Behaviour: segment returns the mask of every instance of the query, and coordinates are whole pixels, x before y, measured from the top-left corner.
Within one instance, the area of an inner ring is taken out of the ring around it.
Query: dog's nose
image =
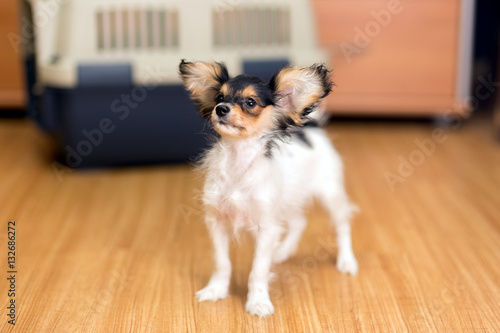
[[[221,104],[216,107],[216,113],[219,117],[223,117],[224,116],[230,112],[230,108],[226,105]]]

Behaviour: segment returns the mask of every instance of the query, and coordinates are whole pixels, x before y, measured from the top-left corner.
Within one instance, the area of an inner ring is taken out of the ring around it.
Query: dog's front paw
[[[259,293],[254,295],[249,295],[246,305],[246,310],[249,314],[261,317],[261,318],[270,315],[274,313],[274,308],[269,298],[269,295],[263,293]]]
[[[345,274],[356,275],[358,271],[358,264],[353,254],[343,254],[341,253],[338,255],[336,267],[340,272]]]
[[[196,298],[197,298],[199,302],[206,301],[215,301],[226,298],[228,294],[228,287],[225,286],[220,284],[209,284],[204,288],[196,292]]]

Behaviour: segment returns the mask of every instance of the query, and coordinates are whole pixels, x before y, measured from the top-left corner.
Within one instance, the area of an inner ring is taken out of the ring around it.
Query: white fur
[[[295,138],[288,142],[277,141],[278,147],[273,149],[271,158],[265,156],[267,137],[242,139],[223,136],[206,154],[201,166],[206,175],[203,197],[203,201],[206,209],[206,223],[212,237],[214,248],[215,271],[207,286],[196,294],[199,301],[223,299],[227,296],[231,271],[231,264],[228,253],[230,236],[242,230],[249,230],[256,238],[255,254],[248,284],[249,288],[246,309],[250,314],[262,317],[272,314],[274,309],[269,297],[268,286],[271,264],[287,260],[295,251],[306,222],[303,212],[304,205],[315,197],[327,208],[336,231],[339,250],[337,261],[337,269],[343,273],[357,274],[358,266],[351,247],[350,219],[354,206],[350,203],[344,189],[342,163],[338,154],[321,128],[307,128],[303,130],[312,148]],[[281,239],[286,229],[289,233]]]

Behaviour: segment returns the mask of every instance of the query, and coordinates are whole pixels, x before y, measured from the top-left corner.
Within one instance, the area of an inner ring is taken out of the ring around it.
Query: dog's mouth
[[[228,121],[221,118],[220,118],[216,120],[216,124],[219,126],[228,127],[236,129],[240,131],[243,129],[242,127],[235,125],[229,122]]]
[[[230,126],[234,127],[233,125],[226,121],[220,118],[217,121],[218,124],[221,125]]]

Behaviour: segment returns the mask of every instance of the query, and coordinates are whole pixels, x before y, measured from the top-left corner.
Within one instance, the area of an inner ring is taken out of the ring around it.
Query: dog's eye
[[[249,108],[253,108],[257,105],[256,101],[252,98],[247,98],[245,101],[245,105]]]
[[[223,102],[224,100],[224,96],[222,94],[218,94],[216,97],[216,103],[218,104]]]

